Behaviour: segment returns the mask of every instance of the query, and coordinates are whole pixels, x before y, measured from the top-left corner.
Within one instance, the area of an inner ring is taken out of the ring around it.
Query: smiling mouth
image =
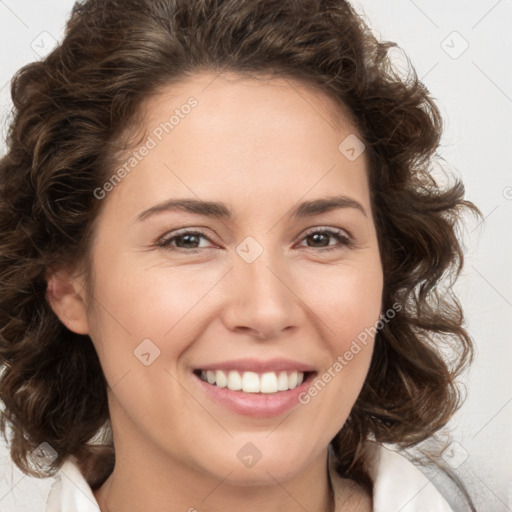
[[[254,393],[271,394],[294,389],[302,384],[303,382],[312,378],[316,372],[288,371],[268,372],[260,373],[249,371],[240,372],[235,370],[226,371],[220,370],[206,370],[196,369],[193,373],[203,381],[216,387],[228,389],[232,391],[239,391],[245,393]]]

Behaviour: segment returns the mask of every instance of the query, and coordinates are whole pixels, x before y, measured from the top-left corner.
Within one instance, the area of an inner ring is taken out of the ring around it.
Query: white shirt
[[[16,467],[6,452],[2,450],[0,462],[0,512],[99,512],[100,509],[91,489],[81,473],[73,457],[69,457],[54,476],[42,479],[27,476]],[[374,482],[373,505],[373,512],[454,512],[447,502],[423,473],[401,454],[372,442],[375,459],[368,471]],[[329,471],[335,494],[336,490],[337,474],[334,469],[334,458],[329,457]]]

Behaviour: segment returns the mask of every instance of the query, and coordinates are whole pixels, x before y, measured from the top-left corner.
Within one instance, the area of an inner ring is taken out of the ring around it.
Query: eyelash
[[[355,244],[353,240],[341,230],[326,229],[321,229],[315,228],[315,230],[310,231],[305,234],[302,239],[303,240],[312,235],[320,233],[336,239],[341,245],[325,248],[317,248],[321,252],[328,252],[342,249],[346,247],[353,247]],[[187,230],[169,237],[164,237],[158,241],[156,245],[159,247],[171,250],[183,251],[189,254],[194,254],[200,252],[201,248],[188,249],[179,247],[172,246],[171,242],[177,239],[190,235],[202,237],[211,242],[209,238],[200,231]],[[315,249],[315,247],[306,247],[310,249]]]

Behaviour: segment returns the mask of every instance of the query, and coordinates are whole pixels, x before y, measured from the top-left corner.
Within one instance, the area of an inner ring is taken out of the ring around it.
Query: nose
[[[277,257],[273,257],[269,251],[264,250],[260,257],[250,264],[237,256],[226,286],[227,299],[223,312],[223,321],[227,328],[233,331],[249,334],[259,340],[280,337],[285,330],[291,332],[298,326],[301,319],[301,313],[300,300],[294,290],[292,275],[284,262]]]

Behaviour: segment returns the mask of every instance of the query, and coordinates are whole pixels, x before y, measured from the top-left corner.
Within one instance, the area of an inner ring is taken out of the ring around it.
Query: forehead
[[[137,126],[139,143],[144,144],[151,140],[151,149],[115,190],[115,195],[124,196],[134,204],[144,197],[156,201],[176,197],[194,197],[214,200],[218,197],[234,204],[243,197],[252,202],[239,203],[244,206],[261,204],[266,208],[265,198],[272,196],[287,201],[294,201],[310,192],[315,196],[335,192],[353,194],[369,208],[366,172],[366,156],[364,152],[352,162],[339,148],[348,137],[360,138],[355,128],[343,113],[345,108],[309,85],[283,78],[254,78],[230,74],[219,76],[205,73],[192,76],[182,82],[163,87],[143,104]]]
[[[305,109],[309,110],[309,115],[318,117],[317,121],[322,121],[335,130],[346,129],[349,124],[352,132],[357,131],[355,127],[356,121],[355,117],[349,108],[312,83],[289,77],[272,75],[267,73],[251,74],[228,71],[217,73],[203,71],[190,75],[175,83],[159,87],[151,96],[141,103],[139,114],[139,127],[149,128],[159,121],[163,112],[168,111],[171,105],[179,109],[189,97],[194,96],[202,106],[202,110],[220,108],[227,114],[236,112],[238,118],[253,114],[255,104],[270,103],[276,116],[285,111],[289,116],[295,111],[300,111],[304,114]]]

